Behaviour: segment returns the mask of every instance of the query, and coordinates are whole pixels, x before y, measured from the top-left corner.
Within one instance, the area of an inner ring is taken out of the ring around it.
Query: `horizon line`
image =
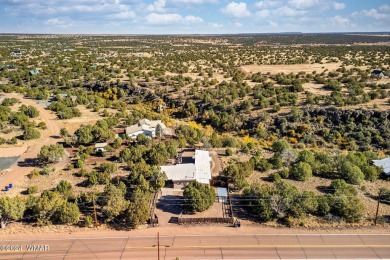
[[[251,32],[235,33],[192,33],[194,34],[188,33],[170,33],[172,34],[166,33],[162,34],[154,33],[137,34],[137,33],[133,34],[129,33],[112,33],[108,34],[104,33],[0,33],[0,35],[57,35],[61,35],[94,36],[224,36],[247,35],[264,35],[287,34],[298,34],[302,35],[309,34],[389,34],[390,37],[390,31],[356,31],[334,32],[297,32],[292,31],[290,32],[273,32],[255,33]]]

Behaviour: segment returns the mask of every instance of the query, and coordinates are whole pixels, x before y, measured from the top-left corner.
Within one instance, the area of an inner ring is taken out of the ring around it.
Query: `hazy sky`
[[[0,33],[65,33],[118,34],[166,34],[233,33],[298,32],[341,32],[364,31],[390,31],[390,0],[237,0],[233,1],[229,0],[0,0]]]

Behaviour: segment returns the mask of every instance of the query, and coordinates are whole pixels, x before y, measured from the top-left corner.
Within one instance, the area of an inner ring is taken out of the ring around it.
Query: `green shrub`
[[[312,170],[311,165],[305,162],[298,162],[300,163],[295,163],[292,167],[290,173],[290,177],[296,180],[302,181],[306,181],[310,179],[312,176]]]
[[[225,151],[225,155],[228,156],[232,156],[233,155],[233,151],[229,148],[228,147]]]
[[[92,217],[88,215],[89,216],[85,216],[84,221],[83,223],[84,227],[93,227],[93,219]]]
[[[288,168],[284,168],[286,169],[283,169],[278,172],[281,178],[285,179],[289,178],[289,172]]]
[[[272,172],[269,176],[270,179],[274,182],[280,181],[282,179],[280,175],[278,174],[280,173],[275,172],[273,174]]]
[[[30,179],[34,179],[40,176],[40,172],[36,169],[32,170],[28,175],[28,176]]]
[[[27,127],[24,131],[22,138],[23,140],[27,140],[38,139],[42,136],[41,135],[39,131],[31,127]]]
[[[33,194],[38,192],[38,186],[32,186],[28,187],[26,192],[28,193],[26,194]]]

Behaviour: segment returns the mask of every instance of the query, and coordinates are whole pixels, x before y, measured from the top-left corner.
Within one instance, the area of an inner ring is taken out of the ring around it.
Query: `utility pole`
[[[381,199],[381,192],[379,192],[378,201],[376,211],[374,222],[375,227],[377,225],[377,221],[379,210],[380,203]]]
[[[158,260],[160,260],[160,244],[159,235],[159,231],[157,235],[157,240],[158,254]]]

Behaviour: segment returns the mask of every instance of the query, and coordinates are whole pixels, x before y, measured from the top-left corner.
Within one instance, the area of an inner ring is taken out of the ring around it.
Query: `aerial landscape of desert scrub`
[[[361,228],[376,225],[384,229],[389,228],[390,208],[389,168],[379,166],[390,156],[390,34],[339,34],[179,36],[27,35],[0,35],[0,157],[1,185],[0,209],[1,234],[51,229],[61,232],[90,229],[97,226],[103,229],[129,230],[149,226],[174,227],[184,223],[218,222],[215,226],[239,223],[268,227],[337,228]]]

